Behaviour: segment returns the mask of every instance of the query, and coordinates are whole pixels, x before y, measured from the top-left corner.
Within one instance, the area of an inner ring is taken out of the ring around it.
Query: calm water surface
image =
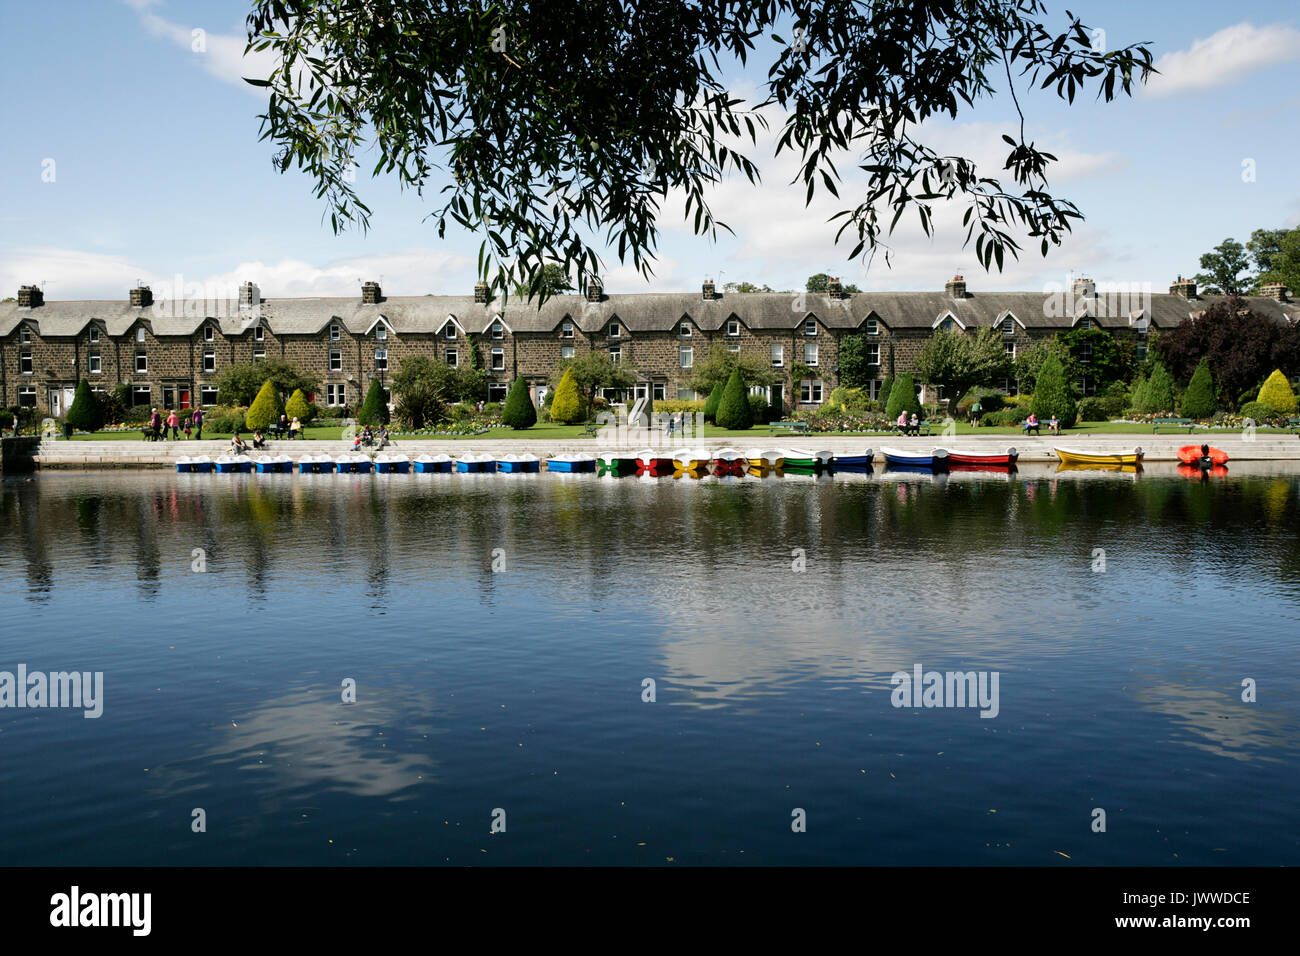
[[[1300,581],[1300,472],[1197,483],[1154,468],[1141,477],[1025,469],[1016,477],[880,475],[827,479],[615,480],[583,476],[233,476],[49,473],[0,481],[0,669],[103,671],[104,716],[85,720],[77,710],[0,709],[4,789],[0,857],[6,864],[1300,864],[1296,822]],[[970,708],[901,709],[891,706],[891,674],[923,669],[999,672],[999,715],[987,720]],[[207,833],[191,832],[193,808],[206,810]],[[506,833],[490,833],[493,809],[506,811]],[[794,809],[807,811],[807,833],[791,832]],[[1257,703],[1241,701],[1244,678],[1257,682]],[[1106,833],[1090,831],[1096,807],[1107,811]],[[344,679],[356,680],[357,702],[341,702]],[[643,679],[656,681],[657,701],[642,702]],[[194,549],[204,549],[206,572],[193,572]]]

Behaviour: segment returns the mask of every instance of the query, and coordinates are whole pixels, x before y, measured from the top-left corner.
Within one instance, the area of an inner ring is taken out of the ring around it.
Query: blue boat
[[[422,455],[416,458],[413,463],[415,473],[419,474],[434,473],[449,473],[455,468],[455,460],[444,453],[436,456]]]
[[[261,474],[284,473],[292,473],[293,467],[293,461],[287,456],[268,457],[264,456],[253,462],[256,473]]]
[[[550,458],[547,462],[547,468],[549,472],[562,473],[587,472],[596,471],[596,457],[589,455],[579,455],[563,455]]]
[[[411,461],[404,455],[396,455],[380,454],[374,459],[375,472],[382,474],[404,474],[409,473]]]
[[[870,467],[874,461],[874,451],[868,447],[863,455],[834,455],[831,464],[832,468],[837,469]]]
[[[246,456],[232,456],[222,455],[215,461],[215,469],[219,474],[247,473],[251,472],[251,460]]]
[[[496,459],[489,456],[475,455],[468,455],[456,460],[456,470],[461,473],[492,471],[496,471]]]
[[[336,461],[338,473],[370,474],[373,463],[369,457],[361,455],[342,455]]]
[[[183,456],[176,460],[176,468],[178,473],[210,473],[213,468],[213,462],[206,456],[189,457]]]
[[[540,471],[540,460],[536,455],[508,455],[496,460],[497,471],[504,473],[531,473]]]
[[[324,455],[314,458],[309,455],[303,457],[298,463],[298,470],[300,474],[317,473],[334,473],[338,465],[333,459]]]
[[[941,448],[935,448],[929,453],[918,453],[906,452],[882,447],[881,451],[884,455],[887,463],[892,468],[909,466],[918,468],[934,470],[946,470],[948,466],[948,452]]]

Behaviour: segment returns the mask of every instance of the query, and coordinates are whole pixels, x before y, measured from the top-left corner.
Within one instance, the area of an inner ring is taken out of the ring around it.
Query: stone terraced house
[[[638,383],[631,397],[694,398],[687,385],[692,366],[716,346],[759,356],[781,377],[766,392],[785,409],[815,408],[839,382],[838,345],[848,335],[861,335],[874,372],[867,388],[874,398],[889,375],[912,370],[924,342],[939,329],[970,333],[988,326],[1000,330],[1008,354],[1071,327],[1095,327],[1134,341],[1142,357],[1149,332],[1193,318],[1223,297],[1198,295],[1194,282],[1180,278],[1166,294],[1122,295],[1099,290],[1086,278],[1061,292],[970,292],[959,275],[940,291],[845,293],[834,279],[825,294],[719,292],[709,280],[695,293],[606,294],[594,278],[584,294],[556,296],[541,306],[513,299],[502,309],[479,283],[471,296],[384,297],[377,282],[365,282],[360,298],[263,298],[254,283],[244,282],[237,300],[155,301],[149,287],[134,287],[123,301],[45,301],[40,287],[22,286],[15,301],[0,303],[0,406],[23,405],[55,417],[66,413],[80,378],[101,391],[128,384],[134,404],[182,408],[216,403],[216,381],[224,368],[262,358],[280,358],[321,378],[320,405],[356,407],[374,377],[389,378],[409,355],[424,355],[463,367],[476,349],[489,380],[489,400],[502,401],[514,377],[523,376],[539,400],[562,360],[600,349],[637,370]],[[1248,300],[1252,309],[1281,321],[1300,322],[1300,307],[1279,284]],[[810,373],[794,382],[790,369],[805,365]]]

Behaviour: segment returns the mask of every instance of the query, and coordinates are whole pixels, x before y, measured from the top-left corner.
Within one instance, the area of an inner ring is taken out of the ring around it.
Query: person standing
[[[977,399],[972,405],[970,409],[970,425],[973,427],[978,427],[982,410],[980,403]]]
[[[195,429],[195,440],[202,440],[202,431],[204,420],[204,415],[201,408],[197,408],[194,412],[192,418],[192,422]]]
[[[176,441],[179,437],[179,432],[180,420],[175,409],[171,409],[166,421],[167,425],[171,432],[171,439]]]
[[[14,412],[12,420],[12,426],[14,437],[18,437],[20,429],[20,422],[18,413]]]
[[[163,418],[155,406],[151,411],[150,424],[153,442],[162,439],[162,426]]]

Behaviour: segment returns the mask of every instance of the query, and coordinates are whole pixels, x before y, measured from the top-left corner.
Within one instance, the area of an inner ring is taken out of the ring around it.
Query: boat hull
[[[547,468],[548,472],[565,473],[590,472],[596,470],[596,459],[576,459],[562,460],[552,459],[547,461]]]
[[[299,474],[319,473],[335,473],[338,464],[332,460],[326,460],[322,461],[314,460],[303,460],[298,463],[298,470]]]
[[[1210,448],[1208,455],[1202,456],[1200,445],[1187,445],[1179,448],[1176,454],[1180,462],[1207,468],[1217,465],[1225,465],[1229,459],[1228,453],[1216,448]]]
[[[1018,458],[1018,452],[1014,449],[1010,449],[1007,453],[995,455],[978,455],[956,452],[949,452],[948,459],[951,466],[978,466],[1003,468],[1014,467]]]
[[[847,468],[856,468],[869,467],[874,463],[875,453],[869,449],[864,455],[838,455],[833,457],[831,463],[832,468],[838,469]]]
[[[882,450],[887,463],[893,468],[927,468],[933,470],[945,470],[948,466],[948,453],[942,449],[934,449],[929,455],[918,455],[887,448]]]
[[[1063,464],[1070,465],[1085,465],[1092,466],[1099,465],[1140,466],[1143,454],[1139,448],[1132,453],[1108,454],[1097,454],[1057,448],[1053,450],[1058,456]]]

